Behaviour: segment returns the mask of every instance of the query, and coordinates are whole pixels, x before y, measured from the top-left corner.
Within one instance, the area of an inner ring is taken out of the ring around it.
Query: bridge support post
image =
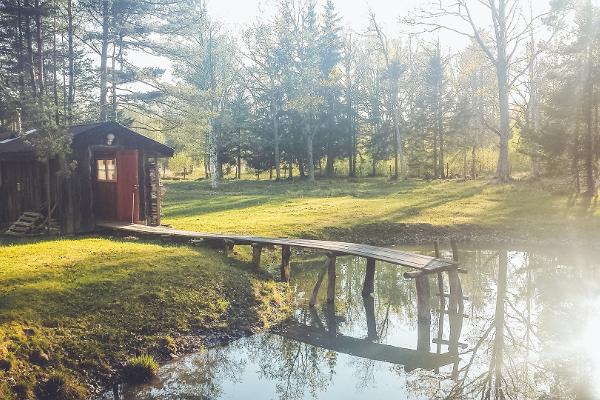
[[[252,262],[254,267],[258,269],[260,266],[261,255],[262,249],[262,245],[253,242],[252,247]]]
[[[290,282],[291,268],[290,263],[291,251],[290,246],[286,245],[282,245],[282,257],[280,269],[281,275],[281,282]]]
[[[375,264],[375,259],[371,258],[367,258],[366,271],[365,277],[363,285],[362,294],[364,296],[368,296],[374,293],[374,286]]]
[[[233,251],[234,247],[234,242],[230,240],[224,240],[223,243],[224,254],[226,258],[229,254],[229,253]]]
[[[327,253],[328,261],[328,265],[327,263],[328,273],[327,299],[327,303],[333,303],[335,299],[336,274],[336,255],[333,253]]]

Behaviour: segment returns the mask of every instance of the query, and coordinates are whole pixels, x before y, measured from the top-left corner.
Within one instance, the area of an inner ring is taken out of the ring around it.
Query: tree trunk
[[[502,182],[508,182],[510,178],[509,151],[508,145],[511,136],[510,125],[509,94],[507,82],[507,67],[499,65],[497,70],[499,88],[498,89],[500,112],[499,148],[499,155],[497,167],[497,177]],[[504,64],[503,60],[499,57],[498,64]]]
[[[444,179],[448,176],[447,170],[445,174],[445,167],[444,169],[445,164],[444,149],[444,140],[443,131],[441,127],[440,126],[439,135],[439,155],[440,169],[441,173],[439,178]]]
[[[116,65],[116,46],[113,44],[112,50],[111,63],[111,115],[107,118],[112,121],[116,121],[117,109],[117,98]]]
[[[509,141],[511,137],[509,99],[509,61],[507,51],[507,29],[506,0],[500,0],[498,7],[498,16],[496,30],[497,58],[495,67],[496,71],[498,87],[498,95],[500,115],[499,144],[499,156],[497,166],[497,173],[498,179],[502,182],[508,182],[510,178],[509,149]]]
[[[53,17],[52,40],[52,46],[53,82],[53,96],[55,112],[55,123],[58,125],[60,122],[59,106],[58,83],[58,73],[57,69],[58,65],[57,54],[57,24],[56,13]]]
[[[274,137],[274,161],[276,173],[276,180],[279,181],[281,177],[281,168],[280,163],[281,159],[280,150],[279,124],[278,115],[278,106],[276,102],[277,101],[273,101],[272,112],[273,127]]]
[[[36,34],[37,53],[37,57],[36,61],[37,67],[38,83],[40,96],[41,98],[45,94],[44,63],[44,47],[42,27],[42,12],[39,0],[35,0],[35,8],[36,12],[35,16]]]
[[[52,215],[51,192],[51,162],[49,158],[46,162],[46,172],[45,177],[46,191],[45,196],[46,194],[46,212],[47,216],[46,223],[46,233],[50,235],[50,223]]]
[[[476,146],[474,146],[472,147],[471,158],[471,162],[472,160],[471,167],[471,177],[472,179],[476,179],[477,175],[476,164]]]
[[[583,97],[584,105],[584,110],[586,125],[584,150],[585,148],[585,170],[586,188],[585,195],[591,197],[596,195],[596,188],[594,176],[594,154],[593,131],[593,93],[594,89],[593,74],[593,49],[592,44],[593,38],[592,23],[593,13],[591,0],[587,1],[587,32],[586,61],[585,72],[586,76],[585,81],[586,93]]]
[[[401,147],[401,142],[399,126],[398,119],[398,114],[396,110],[396,104],[394,104],[393,116],[394,130],[394,138],[393,142],[394,146],[394,170],[392,175],[392,179],[398,179],[399,175],[399,170]],[[396,95],[393,102],[396,102]]]
[[[212,119],[209,119],[209,131],[208,135],[209,153],[209,161],[211,180],[211,186],[214,190],[219,186],[220,180],[220,165],[218,159],[218,153],[216,140],[214,128]]]
[[[100,109],[100,121],[107,121],[107,104],[108,82],[108,69],[107,71],[108,57],[109,31],[110,27],[109,0],[103,0],[102,9],[102,36],[101,49],[100,72],[100,99],[99,103]]]
[[[238,129],[238,137],[237,166],[237,176],[236,176],[238,180],[241,180],[241,153],[242,153],[241,149],[242,145],[241,134],[241,129]]]
[[[17,0],[17,5],[16,32],[17,33],[15,46],[17,51],[17,69],[19,86],[20,92],[20,96],[24,95],[25,88],[24,79],[24,73],[26,69],[25,67],[23,49],[24,46],[23,41],[23,31],[22,27],[23,21],[22,14],[21,1]]]
[[[467,148],[467,143],[464,144],[463,153],[463,180],[465,180],[467,179],[468,171],[467,152],[468,146]]]
[[[352,105],[352,100],[349,93],[348,96],[349,96],[348,103],[348,108],[347,112],[349,135],[349,165],[349,177],[356,177],[356,133],[354,127],[354,119]]]
[[[300,178],[304,178],[306,177],[305,168],[305,164],[303,160],[299,158],[297,160],[299,171]]]
[[[25,29],[24,31],[27,49],[27,69],[29,73],[30,82],[31,88],[34,98],[38,98],[38,90],[36,78],[35,73],[33,45],[33,41],[31,29],[31,19],[29,15],[29,10],[25,14]],[[24,8],[29,9],[30,5],[28,0],[24,0]]]
[[[305,127],[307,133],[306,137],[307,153],[307,162],[308,174],[309,182],[315,182],[315,177],[314,164],[313,133],[311,132],[310,125]]]
[[[579,124],[577,124],[575,131],[575,137],[573,145],[572,169],[572,173],[575,179],[575,191],[578,196],[581,191],[580,177],[579,162]]]
[[[68,80],[67,113],[67,120],[69,125],[72,124],[72,114],[75,97],[75,84],[74,61],[74,52],[73,39],[74,35],[73,28],[73,23],[72,0],[68,0],[67,5],[67,29],[68,51]]]
[[[439,177],[439,171],[438,150],[438,133],[434,131],[433,138],[433,175],[434,179],[438,179]]]

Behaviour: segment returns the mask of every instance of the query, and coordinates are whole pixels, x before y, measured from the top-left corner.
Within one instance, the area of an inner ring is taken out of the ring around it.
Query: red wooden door
[[[102,154],[96,154],[94,162],[94,211],[97,220],[117,220],[117,195],[117,186],[116,157],[114,153],[104,153]]]
[[[124,150],[117,152],[116,156],[117,166],[117,219],[120,221],[139,222],[140,218],[139,180],[138,159],[138,150]]]

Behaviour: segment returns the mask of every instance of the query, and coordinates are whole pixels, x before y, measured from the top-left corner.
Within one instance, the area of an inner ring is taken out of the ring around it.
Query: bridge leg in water
[[[253,242],[252,247],[252,262],[254,267],[258,269],[259,267],[260,269],[260,264],[262,248],[263,246],[259,244]]]
[[[327,303],[333,303],[335,299],[336,274],[336,255],[332,253],[328,253],[327,258],[328,256],[328,275],[327,298]]]
[[[367,323],[367,339],[372,340],[377,340],[378,336],[376,324],[375,311],[374,298],[371,296],[363,296],[363,306],[364,306]]]
[[[417,301],[418,322],[425,324],[431,324],[431,315],[430,292],[430,287],[429,282],[428,275],[423,274],[419,275],[415,278]]]
[[[290,246],[286,245],[282,245],[282,257],[280,269],[281,275],[281,282],[290,282],[291,268],[290,263],[291,251]]]
[[[362,296],[368,296],[374,293],[374,286],[375,264],[375,259],[371,258],[367,258],[366,272],[362,292]]]
[[[458,274],[458,270],[456,268],[448,271],[449,289],[450,291],[449,296],[448,313],[449,315],[456,314],[462,314],[464,309],[464,300],[461,282]]]

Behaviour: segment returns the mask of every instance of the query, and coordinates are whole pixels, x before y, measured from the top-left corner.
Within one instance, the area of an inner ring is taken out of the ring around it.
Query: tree
[[[400,61],[397,53],[392,53],[387,37],[377,22],[375,14],[370,12],[370,29],[376,36],[379,45],[379,49],[385,60],[386,70],[385,75],[386,79],[389,83],[390,97],[390,112],[394,127],[394,139],[393,143],[394,149],[394,172],[391,178],[396,179],[400,176],[404,176],[404,163],[403,140],[400,129],[400,121],[401,117],[400,113],[399,94],[399,80],[404,71],[405,67]]]
[[[491,29],[491,34],[487,33],[484,26],[474,17],[473,4],[465,0],[458,0],[450,4],[444,5],[441,0],[435,11],[421,11],[417,23],[429,30],[445,29],[467,37],[476,42],[494,67],[497,79],[499,114],[499,127],[495,130],[499,138],[499,153],[497,167],[497,175],[499,180],[503,182],[510,181],[509,144],[512,134],[509,96],[512,89],[517,80],[527,69],[522,67],[523,59],[521,58],[522,46],[528,36],[530,25],[540,20],[543,15],[539,15],[523,26],[520,20],[522,13],[520,0],[486,0],[479,3],[481,7],[489,16],[488,25]],[[448,18],[454,19],[465,25],[466,29],[456,28],[442,20]]]

